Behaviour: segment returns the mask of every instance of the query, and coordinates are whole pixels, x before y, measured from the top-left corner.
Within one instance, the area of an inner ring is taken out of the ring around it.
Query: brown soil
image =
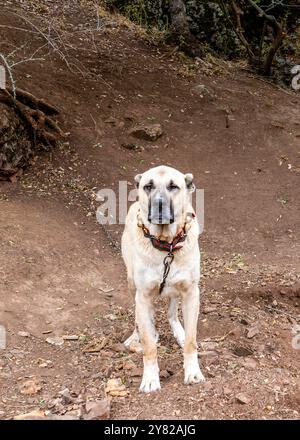
[[[79,60],[85,75],[70,70],[60,56],[52,52],[43,60],[18,65],[13,72],[18,86],[60,108],[61,114],[60,126],[71,135],[52,152],[41,155],[16,184],[0,182],[0,323],[7,328],[7,349],[0,351],[0,418],[8,419],[39,408],[62,414],[78,416],[84,403],[104,396],[105,383],[112,377],[123,378],[130,396],[112,398],[111,418],[119,418],[189,418],[300,418],[300,351],[292,348],[292,328],[299,320],[300,290],[299,267],[299,164],[300,143],[299,94],[277,88],[235,65],[213,60],[211,67],[197,66],[171,52],[170,48],[160,48],[147,41],[141,30],[114,16],[103,17],[103,29],[95,35],[95,47],[91,43],[89,34],[79,30],[95,24],[96,19],[89,6],[71,13],[65,3],[61,27],[72,29],[72,44],[77,49],[68,48],[69,59]],[[149,396],[138,393],[142,362],[141,355],[126,352],[120,344],[133,328],[133,304],[127,293],[125,271],[119,252],[111,243],[119,241],[123,226],[110,226],[106,232],[97,224],[95,217],[95,191],[104,187],[117,188],[120,179],[132,182],[134,175],[154,165],[164,163],[194,174],[197,186],[205,189],[205,230],[200,239],[202,254],[202,310],[199,323],[199,347],[206,383],[188,387],[183,385],[182,355],[173,338],[166,322],[165,305],[158,303],[157,325],[160,335],[159,359],[162,372],[162,391]],[[154,143],[132,139],[127,132],[136,122],[161,122],[165,134]],[[24,31],[0,27],[0,51],[6,54],[10,45],[20,47],[24,39]],[[0,25],[31,28],[6,8],[1,14]],[[54,12],[47,9],[37,11],[36,3],[22,2],[21,14],[32,20],[37,12],[46,17]],[[47,337],[76,335],[80,338],[57,347],[46,342]],[[31,395],[21,394],[22,384],[30,379],[37,381],[42,389]],[[39,34],[30,34],[30,46],[22,49],[29,54],[44,42]],[[214,95],[201,97],[194,87],[203,83]],[[73,393],[72,402],[62,401],[59,392],[67,388]],[[144,148],[133,151],[121,146],[133,142]],[[256,326],[258,332],[251,338],[247,337],[249,330]]]

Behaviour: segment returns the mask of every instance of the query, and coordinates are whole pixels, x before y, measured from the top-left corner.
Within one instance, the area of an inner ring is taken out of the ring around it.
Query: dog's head
[[[195,187],[193,183],[193,174],[184,174],[173,168],[166,166],[159,166],[149,170],[142,174],[138,174],[135,178],[135,182],[138,189],[139,201],[142,217],[150,223],[154,225],[166,225],[174,223],[180,223],[184,220],[190,201],[190,194],[194,191]]]

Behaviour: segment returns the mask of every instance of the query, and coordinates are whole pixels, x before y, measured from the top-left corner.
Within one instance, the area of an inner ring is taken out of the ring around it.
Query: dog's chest
[[[195,282],[198,282],[199,276],[199,268],[192,261],[190,265],[180,265],[176,263],[176,259],[170,264],[170,269],[165,279],[165,285],[162,292],[162,296],[168,296],[181,293],[188,290],[191,285]],[[144,274],[143,285],[144,283],[143,289],[150,290],[158,290],[166,274],[165,269],[163,262],[161,264],[153,266],[147,268],[147,270]]]

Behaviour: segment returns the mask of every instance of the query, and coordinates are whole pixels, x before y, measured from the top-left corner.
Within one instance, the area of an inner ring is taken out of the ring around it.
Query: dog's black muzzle
[[[174,212],[172,200],[168,198],[165,194],[161,194],[155,195],[157,196],[150,197],[149,202],[148,217],[148,221],[153,224],[160,225],[172,224],[174,221]]]

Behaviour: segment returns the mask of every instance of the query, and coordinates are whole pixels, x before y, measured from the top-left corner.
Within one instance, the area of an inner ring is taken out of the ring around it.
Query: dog
[[[199,366],[196,341],[199,306],[200,251],[198,242],[199,225],[191,204],[191,194],[195,189],[192,174],[184,174],[173,168],[166,166],[158,166],[136,176],[135,181],[138,193],[138,200],[131,205],[126,218],[121,244],[123,257],[127,271],[128,287],[135,299],[135,328],[132,335],[123,343],[133,351],[142,351],[144,367],[140,391],[147,393],[160,390],[159,368],[157,358],[157,347],[158,335],[155,328],[153,300],[158,296],[169,298],[168,319],[177,343],[183,348],[184,366],[184,384],[198,383],[205,380]],[[178,302],[180,298],[182,302],[184,329],[178,318]]]

